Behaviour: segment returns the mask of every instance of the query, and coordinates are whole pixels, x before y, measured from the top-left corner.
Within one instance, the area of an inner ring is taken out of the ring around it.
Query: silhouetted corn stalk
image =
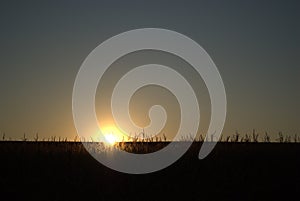
[[[26,134],[24,132],[23,136],[22,141],[25,141],[23,142],[27,141]]]
[[[236,131],[235,135],[233,135],[232,142],[239,142],[239,138],[240,134]]]
[[[255,128],[254,130],[253,128],[252,139],[253,142],[258,142],[258,138],[259,134],[256,134]]]
[[[285,141],[286,143],[290,143],[291,141],[291,136],[287,136],[289,135],[285,136]]]
[[[37,132],[34,138],[34,141],[37,142],[39,138],[38,134]]]
[[[270,142],[270,138],[267,132],[265,132],[264,138],[264,142],[270,143],[268,142]]]
[[[165,143],[167,139],[165,133],[163,133],[163,139]]]
[[[251,138],[250,135],[246,134],[245,138],[245,142],[251,142]]]
[[[204,141],[204,137],[202,135],[201,133],[198,139],[199,142],[203,142]]]
[[[281,143],[285,142],[284,141],[284,138],[282,132],[279,132],[278,134],[278,138],[276,140]]]
[[[294,142],[297,143],[298,138],[296,133],[294,136]]]

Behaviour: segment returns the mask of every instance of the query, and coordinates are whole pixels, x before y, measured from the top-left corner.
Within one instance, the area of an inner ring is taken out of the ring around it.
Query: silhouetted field
[[[137,200],[170,200],[175,198],[182,200],[298,200],[300,195],[300,144],[296,143],[233,143],[219,142],[209,156],[202,161],[197,158],[202,142],[195,142],[184,156],[172,165],[167,168],[157,172],[143,175],[132,175],[116,172],[100,164],[88,154],[80,142],[15,142],[1,141],[0,146],[0,185],[1,197],[5,200]],[[126,146],[134,146],[143,150],[148,146],[147,150],[153,150],[165,146],[168,142],[149,142],[145,143],[137,142],[127,142]]]

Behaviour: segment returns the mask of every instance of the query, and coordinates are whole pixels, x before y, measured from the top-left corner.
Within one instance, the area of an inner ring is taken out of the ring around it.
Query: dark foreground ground
[[[219,143],[211,154],[203,160],[198,160],[197,155],[202,143],[195,143],[183,157],[171,166],[158,172],[144,175],[130,175],[113,171],[100,164],[87,153],[80,143],[64,142],[57,143],[49,142],[0,142],[0,200],[131,200],[223,200],[300,200],[300,144],[293,143],[275,144],[253,143]],[[153,143],[146,146],[157,146]]]

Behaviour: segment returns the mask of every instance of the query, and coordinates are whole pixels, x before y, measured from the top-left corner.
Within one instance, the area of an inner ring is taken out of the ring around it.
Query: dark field
[[[203,160],[198,160],[197,156],[201,145],[201,142],[195,142],[190,149],[182,158],[172,165],[158,172],[144,175],[130,175],[113,171],[100,164],[88,154],[80,143],[72,142],[0,142],[0,191],[2,200],[131,200],[169,200],[173,199],[180,200],[299,200],[300,192],[300,143],[218,143],[213,152]],[[154,142],[145,144],[139,143],[132,145],[128,142],[127,146],[146,146],[155,148],[166,144]]]

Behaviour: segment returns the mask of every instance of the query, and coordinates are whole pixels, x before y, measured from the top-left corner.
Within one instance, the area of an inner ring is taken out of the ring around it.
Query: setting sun
[[[103,136],[105,137],[107,143],[111,145],[114,145],[115,144],[117,139],[116,139],[115,135],[111,134],[107,134]]]
[[[117,127],[113,126],[106,126],[108,127],[101,128],[101,130],[104,136],[105,142],[110,145],[114,145],[116,142],[120,142],[124,140],[124,138],[126,135],[120,131]]]

